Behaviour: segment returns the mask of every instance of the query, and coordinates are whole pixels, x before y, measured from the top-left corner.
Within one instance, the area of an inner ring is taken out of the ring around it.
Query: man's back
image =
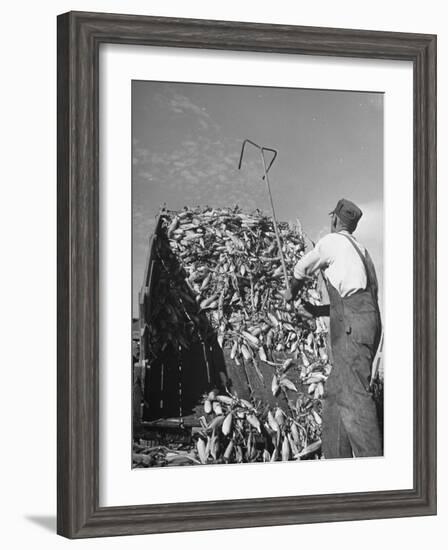
[[[301,279],[314,273],[319,269],[324,270],[326,276],[342,297],[350,296],[359,290],[365,289],[367,284],[367,276],[363,261],[356,250],[355,245],[364,257],[369,268],[369,274],[372,284],[376,287],[376,276],[373,264],[365,248],[351,235],[345,231],[329,233],[317,242],[315,248],[298,261],[295,267],[294,274],[297,279]]]

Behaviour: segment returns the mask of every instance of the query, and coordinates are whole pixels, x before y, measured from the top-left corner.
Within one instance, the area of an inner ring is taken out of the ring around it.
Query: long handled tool
[[[285,279],[285,285],[288,292],[290,288],[286,265],[283,253],[281,240],[276,218],[274,204],[269,182],[268,173],[278,154],[277,150],[267,147],[261,146],[248,139],[245,139],[242,146],[239,162],[238,169],[241,169],[242,162],[246,144],[250,144],[259,150],[263,166],[263,170],[264,174],[262,179],[265,180],[268,192],[272,212],[274,229],[276,236],[280,257]],[[266,151],[274,154],[268,165],[266,165],[265,153]]]

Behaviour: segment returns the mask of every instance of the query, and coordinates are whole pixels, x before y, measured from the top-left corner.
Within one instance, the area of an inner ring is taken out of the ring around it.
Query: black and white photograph
[[[425,4],[379,0],[370,8],[353,0],[310,2],[102,1],[36,2],[21,0],[3,4],[2,129],[4,133],[2,235],[2,389],[2,537],[4,549],[67,550],[69,541],[81,550],[160,547],[169,550],[276,549],[282,547],[381,550],[396,541],[407,550],[420,550],[430,540],[445,540],[448,515],[448,429],[447,371],[443,359],[443,337],[448,331],[448,316],[436,312],[448,302],[448,288],[442,281],[448,262],[448,185],[437,185],[438,176],[448,182],[448,156],[443,153],[448,136],[448,28],[443,3],[429,0]]]
[[[383,456],[383,394],[385,365],[382,353],[383,267],[383,93],[146,81],[132,81],[132,289],[133,468],[335,459]]]

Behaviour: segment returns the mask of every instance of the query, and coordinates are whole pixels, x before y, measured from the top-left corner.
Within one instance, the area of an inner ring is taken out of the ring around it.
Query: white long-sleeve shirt
[[[330,233],[318,241],[314,249],[303,256],[297,263],[294,269],[294,277],[300,280],[312,275],[320,269],[324,270],[326,276],[342,297],[349,296],[358,290],[366,288],[367,281],[366,272],[362,261],[352,244],[347,238],[335,233]],[[364,247],[356,241],[359,250],[365,256],[370,268],[369,270],[372,283],[377,287],[376,275],[370,258]],[[346,231],[341,231],[354,240],[357,240]]]

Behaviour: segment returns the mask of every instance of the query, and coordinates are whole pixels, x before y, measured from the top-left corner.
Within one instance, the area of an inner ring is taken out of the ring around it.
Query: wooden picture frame
[[[426,515],[436,514],[436,36],[428,35],[320,28],[93,13],[71,12],[58,16],[58,406],[58,534],[71,538],[201,530]],[[182,47],[211,49],[339,56],[372,59],[407,60],[413,62],[414,100],[414,340],[414,489],[372,492],[132,506],[99,507],[99,498],[98,326],[99,244],[99,128],[99,46],[105,43]]]

